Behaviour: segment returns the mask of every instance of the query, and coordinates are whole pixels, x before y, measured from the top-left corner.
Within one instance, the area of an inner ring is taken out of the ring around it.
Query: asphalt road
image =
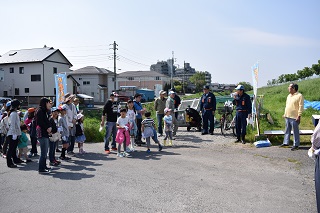
[[[316,208],[313,175],[314,171],[314,163],[307,155],[307,146],[294,152],[287,148],[270,147],[258,149],[249,144],[234,144],[231,137],[224,137],[219,134],[201,136],[199,132],[187,132],[185,128],[181,128],[174,143],[174,147],[165,147],[162,152],[158,152],[155,144],[151,149],[151,153],[147,155],[145,147],[138,147],[136,152],[129,158],[118,158],[114,152],[107,156],[103,151],[103,143],[85,143],[85,148],[88,153],[83,155],[77,154],[68,162],[64,162],[58,167],[54,167],[51,174],[42,175],[37,173],[38,163],[22,164],[14,169],[6,168],[5,158],[0,159],[0,213],[15,212],[127,212],[271,212],[291,213],[306,212],[316,212]]]

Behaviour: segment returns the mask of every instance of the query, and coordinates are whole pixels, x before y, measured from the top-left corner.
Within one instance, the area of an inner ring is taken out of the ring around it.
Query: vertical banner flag
[[[252,115],[253,123],[254,123],[257,117],[257,112],[256,108],[257,100],[257,95],[258,81],[259,65],[258,61],[257,64],[256,62],[252,67],[252,75],[253,83],[254,97],[252,103]],[[259,130],[258,122],[257,123],[258,135],[260,131]]]
[[[56,96],[56,107],[59,107],[61,105],[64,100],[64,96],[67,92],[67,83],[66,74],[60,73],[59,74],[55,74],[55,78]]]

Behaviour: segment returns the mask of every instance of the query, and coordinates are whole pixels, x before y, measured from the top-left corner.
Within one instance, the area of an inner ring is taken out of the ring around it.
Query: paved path
[[[316,212],[313,175],[314,169],[314,164],[307,156],[307,148],[293,152],[286,148],[271,147],[258,149],[249,144],[234,144],[232,137],[224,137],[219,134],[213,136],[209,135],[201,136],[199,132],[187,132],[186,128],[182,128],[173,148],[165,148],[162,153],[157,151],[156,146],[152,147],[150,155],[145,152],[145,147],[137,147],[138,151],[133,154],[131,158],[117,158],[115,153],[108,155],[103,154],[103,143],[84,144],[88,154],[74,156],[70,162],[65,162],[60,166],[53,169],[52,173],[45,175],[37,174],[37,163],[23,164],[14,169],[6,168],[5,159],[0,158],[0,212],[114,212],[260,212],[289,212]]]

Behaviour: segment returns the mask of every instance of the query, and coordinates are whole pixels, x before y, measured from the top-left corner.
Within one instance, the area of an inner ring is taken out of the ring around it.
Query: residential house
[[[18,50],[12,50],[0,56],[0,96],[9,97],[13,97],[28,103],[34,103],[38,104],[40,97],[46,96],[47,97],[54,97],[56,93],[54,74],[61,73],[66,73],[70,72],[70,68],[72,65],[68,59],[64,56],[60,50],[45,46],[42,48],[26,49]]]
[[[93,99],[95,103],[105,103],[109,97],[109,95],[114,89],[114,73],[109,70],[103,68],[99,68],[94,66],[88,66],[73,71],[69,73],[69,76],[79,83],[79,85],[76,92],[88,95],[94,97],[94,99]]]
[[[118,74],[117,79],[119,87],[122,86],[135,86],[139,89],[143,89],[144,88],[154,90],[156,95],[158,94],[158,91],[164,88],[165,84],[170,84],[170,77],[166,75],[158,73],[159,72],[153,71],[126,71]]]

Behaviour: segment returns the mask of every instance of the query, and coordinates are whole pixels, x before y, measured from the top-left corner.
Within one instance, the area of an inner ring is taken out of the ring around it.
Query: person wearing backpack
[[[31,147],[32,147],[28,156],[29,158],[33,157],[37,157],[38,156],[37,147],[36,129],[35,121],[34,116],[35,118],[35,108],[28,108],[28,115],[25,121],[23,122],[27,125],[29,134],[30,136],[31,143]]]

